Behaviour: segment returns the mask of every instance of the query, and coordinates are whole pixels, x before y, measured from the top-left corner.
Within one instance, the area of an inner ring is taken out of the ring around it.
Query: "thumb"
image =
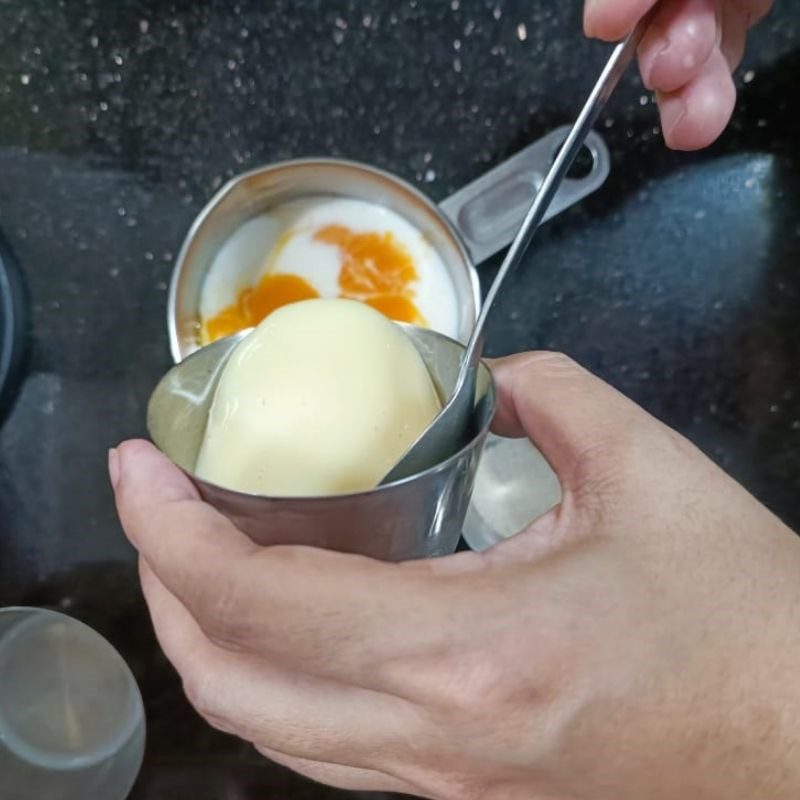
[[[150,443],[144,440],[132,440],[121,443],[118,448],[109,450],[108,459],[109,476],[118,504],[124,499],[134,507],[143,504],[147,505],[161,501],[200,500],[199,493],[187,476]],[[127,468],[128,461],[137,462],[134,469]],[[145,465],[145,469],[139,469],[139,461]]]
[[[134,440],[125,442],[109,453],[109,471],[121,524],[129,540],[165,585],[188,602],[192,599],[183,596],[185,592],[192,592],[202,585],[220,587],[221,581],[217,573],[235,577],[256,546],[224,516],[202,501],[196,488],[183,472],[149,442]],[[199,573],[201,578],[186,581],[189,573]]]
[[[651,452],[657,440],[663,441],[666,428],[629,399],[564,355],[546,352],[529,352],[492,361],[491,367],[498,389],[498,409],[493,428],[496,433],[504,436],[529,438],[541,451],[557,474],[565,492],[578,490],[588,481],[593,483],[604,480],[610,470],[621,472],[631,456]]]

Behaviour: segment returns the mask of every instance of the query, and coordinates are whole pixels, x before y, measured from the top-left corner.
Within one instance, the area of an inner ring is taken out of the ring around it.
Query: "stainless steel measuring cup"
[[[389,173],[361,163],[334,159],[305,159],[272,164],[235,177],[214,196],[195,221],[184,242],[174,268],[168,300],[168,329],[173,360],[178,362],[199,348],[200,299],[205,278],[222,244],[247,220],[294,199],[315,196],[338,196],[368,201],[391,209],[411,222],[436,249],[449,273],[459,308],[458,341],[467,341],[482,304],[476,266],[511,243],[548,168],[570,129],[566,127],[554,130],[437,205],[410,184]],[[589,195],[605,183],[610,167],[609,153],[601,137],[593,131],[585,142],[593,161],[590,171],[583,177],[566,179],[547,212],[546,220]]]
[[[268,497],[238,492],[208,483],[193,474],[217,383],[229,355],[247,331],[207,345],[172,368],[159,383],[151,397],[148,409],[148,428],[153,442],[191,477],[204,500],[214,506],[259,545],[298,544],[356,553],[390,561],[445,555],[456,550],[481,453],[495,409],[496,393],[489,370],[481,364],[467,445],[437,466],[401,481],[364,492],[324,497],[292,498]],[[453,389],[464,350],[463,345],[436,332],[404,324],[443,397]]]

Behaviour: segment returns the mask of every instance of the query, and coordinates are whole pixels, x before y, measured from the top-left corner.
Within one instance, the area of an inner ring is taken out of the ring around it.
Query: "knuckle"
[[[597,433],[577,451],[575,456],[576,466],[573,479],[574,485],[569,487],[582,500],[591,500],[612,499],[627,487],[630,478],[636,474],[637,446],[627,429],[612,432]]]
[[[566,488],[574,495],[581,509],[598,521],[627,509],[632,498],[640,499],[656,491],[661,495],[667,488],[663,479],[653,481],[659,474],[682,475],[689,464],[697,460],[698,452],[695,446],[675,431],[650,421],[630,420],[630,424],[616,426],[612,429],[594,432],[591,439],[576,453],[576,467]]]
[[[477,652],[469,655],[461,654],[445,660],[434,669],[441,676],[438,682],[441,688],[440,697],[440,706],[448,718],[456,719],[462,723],[484,724],[488,722],[494,724],[507,709],[511,699],[509,691],[511,677],[503,659],[491,654]]]
[[[666,454],[672,457],[677,461],[689,462],[696,461],[701,454],[698,448],[687,438],[671,428],[664,428],[664,437],[663,446]]]
[[[242,591],[237,581],[227,580],[218,583],[208,589],[197,615],[197,621],[207,638],[214,644],[229,650],[239,651],[244,649],[253,638],[254,633],[251,621],[246,611],[247,606],[241,602]]]
[[[521,355],[519,363],[519,368],[526,371],[534,370],[560,377],[565,375],[584,374],[584,369],[570,357],[563,353],[556,351],[532,351]]]
[[[217,717],[218,711],[216,704],[216,698],[218,694],[214,687],[211,679],[204,669],[200,668],[187,671],[182,675],[183,690],[189,702],[199,714],[208,720]]]
[[[220,702],[220,690],[215,680],[206,672],[200,670],[183,676],[183,690],[190,704],[201,717],[213,728],[224,733],[238,735],[237,727],[228,719],[223,710],[223,706]]]
[[[637,485],[642,480],[648,465],[653,459],[656,445],[650,430],[645,430],[633,419],[625,423],[616,424],[605,429],[593,431],[581,447],[577,448],[575,457],[576,467],[573,473],[573,486],[568,487],[584,500],[603,499],[613,504]]]

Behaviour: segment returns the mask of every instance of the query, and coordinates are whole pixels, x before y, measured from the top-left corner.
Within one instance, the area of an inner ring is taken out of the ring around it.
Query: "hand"
[[[657,93],[665,140],[670,147],[681,150],[702,149],[717,139],[729,122],[735,105],[736,91],[731,75],[742,59],[748,30],[769,11],[773,0],[663,0],[639,50],[640,69],[645,86]],[[587,35],[611,41],[619,40],[629,33],[640,19],[653,8],[658,0],[586,0],[584,26]]]
[[[563,356],[530,353],[494,363],[501,398],[496,428],[507,435],[529,435],[545,453],[563,482],[564,503],[518,536],[490,551],[398,565],[302,547],[259,548],[202,501],[183,474],[146,442],[128,442],[110,455],[110,467],[122,524],[140,557],[143,588],[161,646],[182,677],[190,701],[212,725],[253,742],[261,752],[303,774],[340,787],[406,792],[444,800],[738,800],[796,798],[800,793],[800,542],[786,527],[686,441]]]

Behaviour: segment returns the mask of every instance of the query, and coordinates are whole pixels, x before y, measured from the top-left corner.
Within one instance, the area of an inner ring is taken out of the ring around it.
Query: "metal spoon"
[[[516,237],[511,246],[487,295],[464,354],[455,388],[442,410],[380,483],[387,484],[421,472],[441,462],[458,450],[464,441],[474,403],[477,370],[483,350],[485,324],[492,306],[506,277],[518,266],[556,193],[584,144],[586,139],[622,76],[632,62],[652,16],[648,15],[637,26],[627,39],[616,46],[575,123],[548,172]]]

